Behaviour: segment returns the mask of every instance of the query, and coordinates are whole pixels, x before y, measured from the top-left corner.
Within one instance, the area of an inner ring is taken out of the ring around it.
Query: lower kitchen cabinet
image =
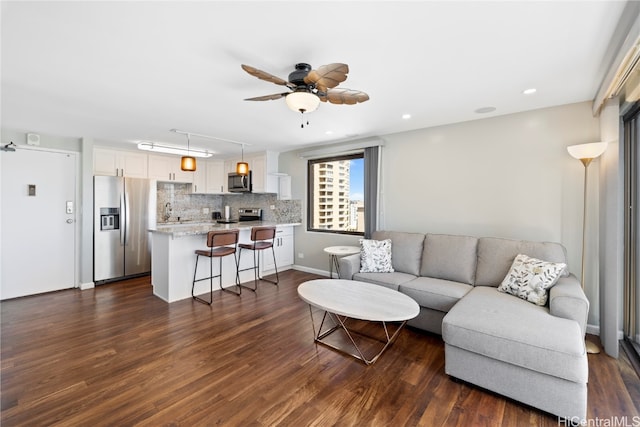
[[[290,268],[294,263],[294,233],[293,226],[278,226],[276,230],[276,235],[274,241],[274,248],[278,271],[282,271]],[[275,268],[271,251],[262,251],[262,270],[268,274],[274,272]]]

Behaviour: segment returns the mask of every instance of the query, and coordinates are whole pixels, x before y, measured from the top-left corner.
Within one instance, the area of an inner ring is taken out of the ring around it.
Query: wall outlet
[[[275,210],[275,205],[270,205],[270,209],[273,210]]]
[[[298,258],[301,259],[305,258],[304,257],[304,253],[300,252],[298,254]]]
[[[205,207],[206,208],[202,208],[202,213],[205,214],[209,214],[209,210],[210,212],[209,208]]]

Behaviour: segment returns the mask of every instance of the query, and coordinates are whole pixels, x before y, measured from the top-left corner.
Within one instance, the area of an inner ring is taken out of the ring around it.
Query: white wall
[[[624,149],[619,140],[619,135],[621,131],[619,99],[615,98],[609,100],[603,108],[600,116],[601,130],[601,140],[608,142],[608,147],[601,159],[600,181],[601,195],[600,199],[599,250],[599,301],[600,305],[599,320],[599,333],[605,352],[613,357],[618,358],[618,335],[623,323],[622,297],[623,291],[624,215],[623,209],[624,201]]]
[[[574,104],[383,136],[385,143],[382,155],[381,204],[381,228],[392,230],[489,236],[560,242],[567,248],[570,270],[579,276],[581,268],[582,212],[584,168],[580,162],[570,157],[566,150],[567,145],[598,141],[600,137],[599,122],[592,114],[590,101]],[[296,257],[296,264],[308,269],[328,270],[328,257],[321,251],[324,246],[340,244],[357,244],[358,237],[306,232],[306,225],[296,229],[296,254],[303,253],[305,258]],[[306,162],[295,151],[280,155],[280,171],[292,174],[292,197],[302,199],[306,211]],[[598,160],[590,165],[589,197],[589,228],[597,237]],[[592,283],[586,283],[587,295],[592,303],[589,324],[598,324],[596,277],[591,276]]]
[[[80,239],[80,263],[79,270],[80,286],[87,284],[93,285],[93,164],[93,143],[91,138],[72,138],[34,132],[40,135],[40,147],[58,150],[80,152],[82,156],[81,165],[81,174],[79,178],[81,199],[78,203],[80,207],[81,234]],[[1,142],[3,146],[11,141],[22,145],[26,144],[26,136],[27,132],[19,130],[2,128],[0,134]]]

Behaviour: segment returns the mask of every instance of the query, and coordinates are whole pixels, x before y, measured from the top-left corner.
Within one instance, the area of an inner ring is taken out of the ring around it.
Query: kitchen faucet
[[[172,211],[172,207],[170,202],[167,202],[165,205],[163,218],[164,216],[164,221],[166,222],[170,219]]]

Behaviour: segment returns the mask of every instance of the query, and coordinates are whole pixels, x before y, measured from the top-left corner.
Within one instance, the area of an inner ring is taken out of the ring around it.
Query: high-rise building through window
[[[362,233],[364,228],[363,179],[363,166],[364,160],[362,154],[324,159],[313,160],[309,162],[309,211],[310,215],[309,230],[355,233]],[[351,185],[355,182],[355,188]]]

